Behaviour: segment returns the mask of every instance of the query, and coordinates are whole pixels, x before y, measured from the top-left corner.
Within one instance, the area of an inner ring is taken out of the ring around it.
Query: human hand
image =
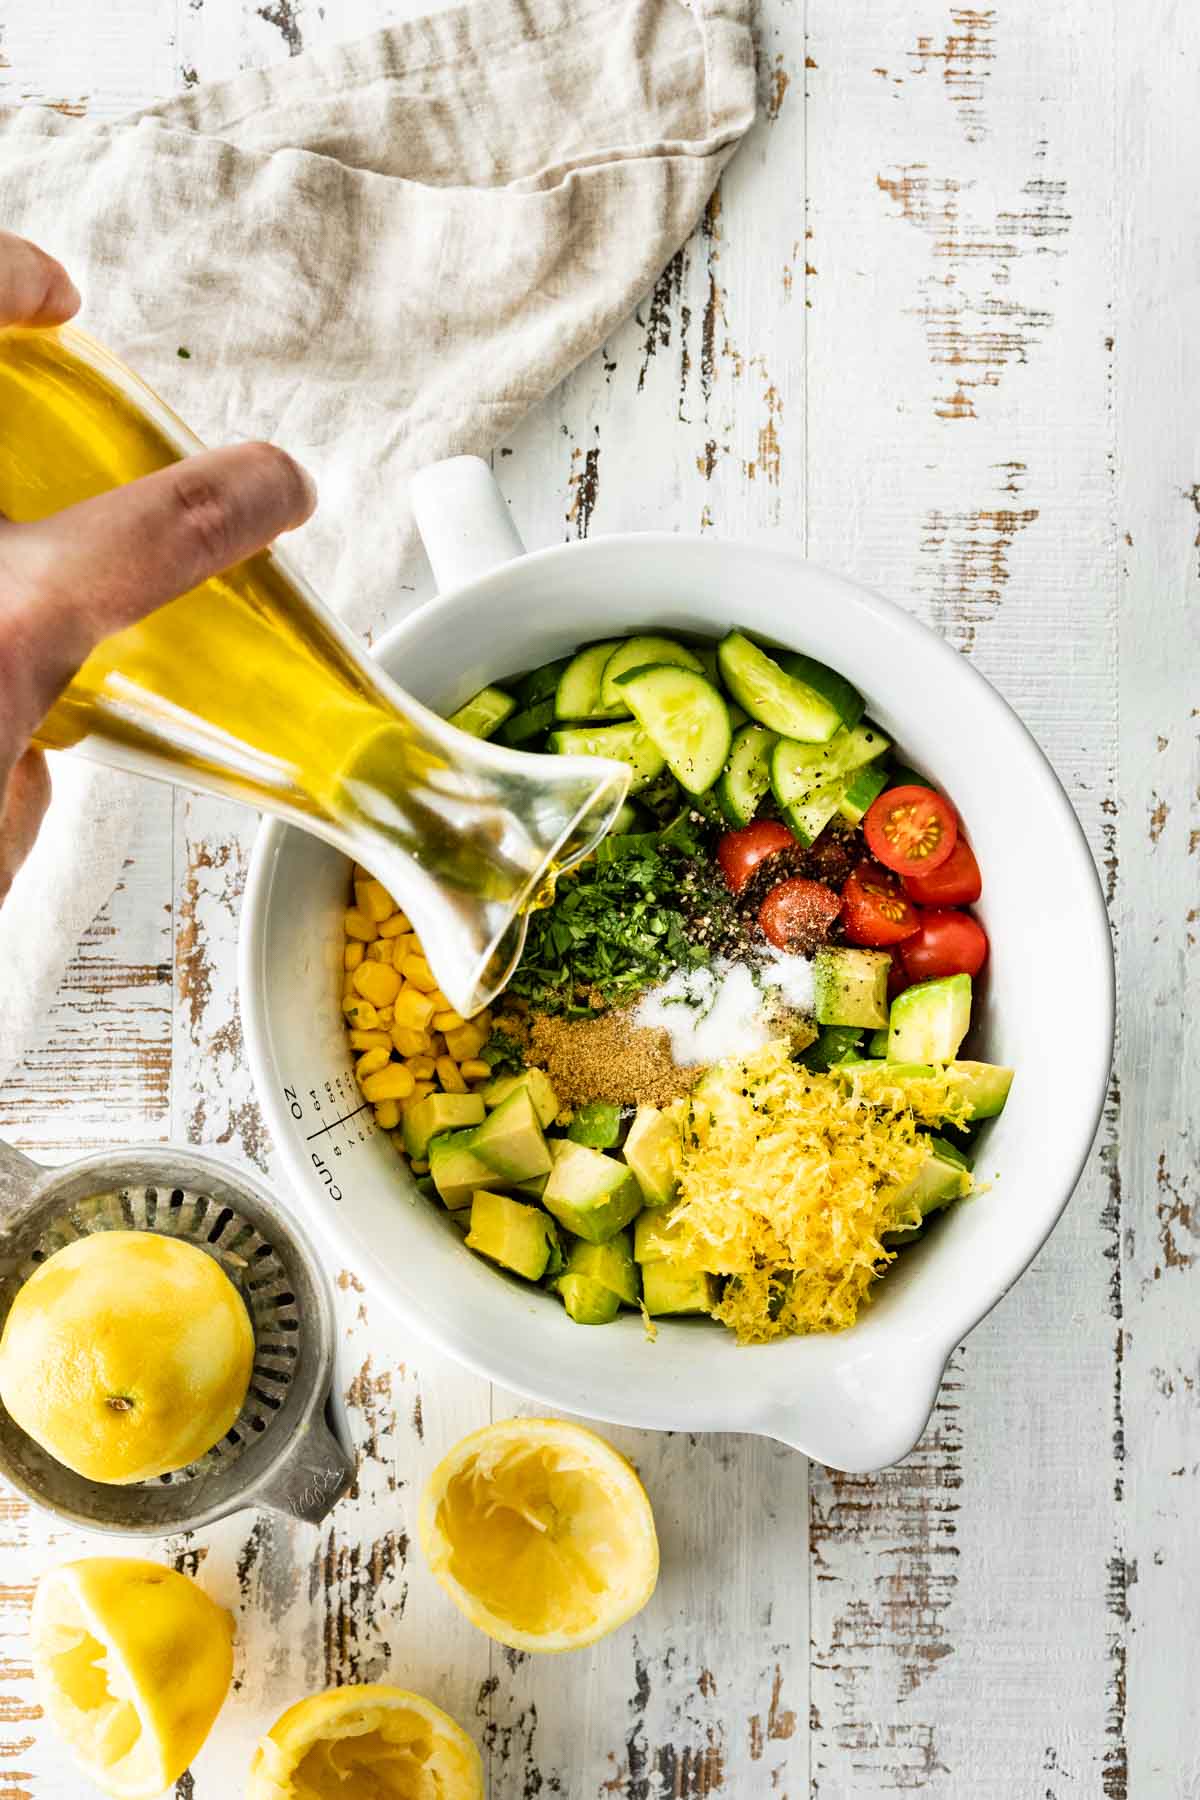
[[[0,904],[33,842],[49,799],[50,783],[44,759],[29,741],[63,689],[99,642],[306,521],[315,504],[315,489],[307,473],[280,449],[258,443],[201,453],[161,471],[34,523],[15,524],[0,517]],[[62,266],[27,241],[0,231],[0,330],[6,325],[49,326],[65,322],[77,311],[80,297]]]

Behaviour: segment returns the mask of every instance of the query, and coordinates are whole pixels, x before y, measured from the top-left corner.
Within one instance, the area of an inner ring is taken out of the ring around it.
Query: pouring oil
[[[594,847],[623,797],[625,782],[613,765],[516,756],[464,737],[398,691],[275,551],[266,551],[207,581],[101,644],[39,727],[38,741],[51,750],[79,746],[92,756],[235,797],[312,829],[371,868],[413,916],[443,988],[464,1012],[486,1004],[511,970],[523,941],[522,913],[543,901],[546,881]],[[167,466],[199,446],[184,425],[126,367],[72,326],[54,330],[0,329],[0,513],[17,522],[33,521]]]

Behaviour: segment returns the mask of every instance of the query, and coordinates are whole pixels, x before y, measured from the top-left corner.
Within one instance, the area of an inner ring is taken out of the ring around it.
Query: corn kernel
[[[464,1023],[457,1028],[445,1033],[446,1043],[449,1054],[459,1062],[478,1057],[487,1039],[488,1033],[476,1024]]]
[[[397,1051],[403,1058],[430,1054],[430,1041],[427,1033],[393,1022],[391,1029],[391,1040]]]
[[[388,965],[394,965],[394,941],[378,938],[366,948],[366,955],[369,960]]]
[[[461,1075],[457,1064],[451,1056],[445,1056],[437,1059],[435,1063],[436,1074],[444,1091],[452,1093],[462,1093],[466,1091],[466,1084]]]
[[[345,946],[343,956],[344,971],[351,972],[357,968],[364,958],[364,944],[360,941],[348,941]]]
[[[395,1001],[397,1022],[409,1028],[424,1031],[428,1026],[433,1009],[428,997],[415,987],[406,984]]]
[[[415,1082],[413,1091],[402,1104],[404,1108],[416,1104],[436,1091],[436,1082],[432,1080]]]
[[[379,1022],[377,1009],[369,1002],[356,994],[343,1002],[343,1011],[352,1027],[367,1030],[375,1028]]]
[[[377,1008],[379,1022],[380,1026],[389,1029],[393,1022],[394,1008],[390,1004]]]
[[[429,995],[434,1012],[453,1010],[452,1004],[439,987]]]
[[[387,1067],[367,1076],[361,1084],[364,1097],[374,1104],[387,1099],[402,1100],[412,1095],[415,1085],[413,1076],[402,1064],[392,1063]]]
[[[464,1080],[469,1082],[490,1080],[491,1070],[489,1063],[476,1058],[469,1058],[462,1061],[459,1067],[459,1071]]]
[[[432,1078],[435,1074],[435,1063],[433,1058],[425,1054],[416,1054],[405,1058],[405,1064],[416,1081],[422,1081]]]
[[[391,1053],[389,1044],[389,1049],[373,1048],[361,1056],[356,1064],[355,1073],[360,1085],[367,1078],[378,1071],[386,1068],[390,1060]]]
[[[427,961],[423,955],[410,955],[404,959],[402,971],[405,979],[424,992],[430,994],[437,990],[438,984]]]
[[[412,1173],[417,1176],[423,1176],[429,1173],[430,1165],[428,1161],[420,1160],[413,1160],[410,1164],[410,1168]]]
[[[429,1039],[428,1053],[435,1058],[448,1053],[445,1037],[442,1033],[431,1030],[427,1035]]]
[[[457,1011],[451,1010],[435,1012],[432,1017],[432,1023],[434,1028],[445,1033],[453,1032],[466,1025],[466,1020]]]
[[[356,1029],[352,1028],[348,1035],[350,1048],[360,1052],[378,1048],[391,1049],[391,1039],[387,1031]]]
[[[378,936],[377,923],[361,910],[356,907],[347,910],[344,917],[344,928],[347,937],[369,943]]]
[[[392,1099],[379,1102],[374,1109],[375,1122],[382,1129],[390,1131],[396,1128],[400,1122],[400,1106],[397,1100]]]
[[[474,1015],[471,1015],[468,1021],[483,1029],[489,1029],[492,1022],[492,1008],[485,1008]]]
[[[388,940],[412,935],[412,927],[407,915],[401,911],[397,911],[379,923],[380,935]],[[415,942],[409,948],[416,948]]]
[[[400,979],[395,969],[387,965],[365,960],[353,974],[353,982],[357,991],[376,1006],[392,1005],[400,991]]]

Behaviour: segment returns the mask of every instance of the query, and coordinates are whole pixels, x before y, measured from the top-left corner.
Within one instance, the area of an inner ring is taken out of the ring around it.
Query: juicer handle
[[[307,1523],[319,1524],[353,1485],[356,1474],[356,1459],[347,1428],[339,1414],[331,1392],[322,1411],[315,1413],[292,1447],[287,1459],[252,1496],[254,1502]]]
[[[0,1229],[7,1219],[19,1213],[38,1179],[44,1172],[41,1166],[0,1139]]]
[[[506,502],[485,460],[475,456],[458,456],[426,467],[413,477],[409,489],[416,523],[440,593],[461,587],[499,566],[524,554],[524,547],[512,522]]]

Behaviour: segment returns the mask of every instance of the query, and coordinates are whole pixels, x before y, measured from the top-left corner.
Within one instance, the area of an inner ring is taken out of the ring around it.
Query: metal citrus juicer
[[[267,550],[204,584],[101,645],[61,697],[37,734],[40,744],[246,802],[317,834],[372,871],[408,913],[443,992],[464,1017],[481,1010],[500,992],[521,954],[529,911],[552,891],[553,878],[588,854],[610,826],[629,786],[625,765],[588,758],[536,756],[465,735],[396,687],[276,550]],[[354,1470],[344,1428],[327,1405],[333,1365],[333,1311],[326,1280],[313,1250],[281,1204],[247,1172],[175,1146],[143,1146],[47,1171],[0,1144],[0,1319],[40,1260],[85,1231],[132,1227],[184,1236],[214,1256],[240,1289],[254,1324],[257,1357],[246,1403],[230,1434],[197,1465],[155,1482],[103,1487],[75,1475],[41,1451],[0,1411],[0,1472],[36,1502],[81,1525],[140,1535],[184,1530],[259,1501],[317,1521],[349,1486]],[[177,461],[202,446],[141,380],[80,331],[0,329],[0,513],[15,521],[36,519]]]

